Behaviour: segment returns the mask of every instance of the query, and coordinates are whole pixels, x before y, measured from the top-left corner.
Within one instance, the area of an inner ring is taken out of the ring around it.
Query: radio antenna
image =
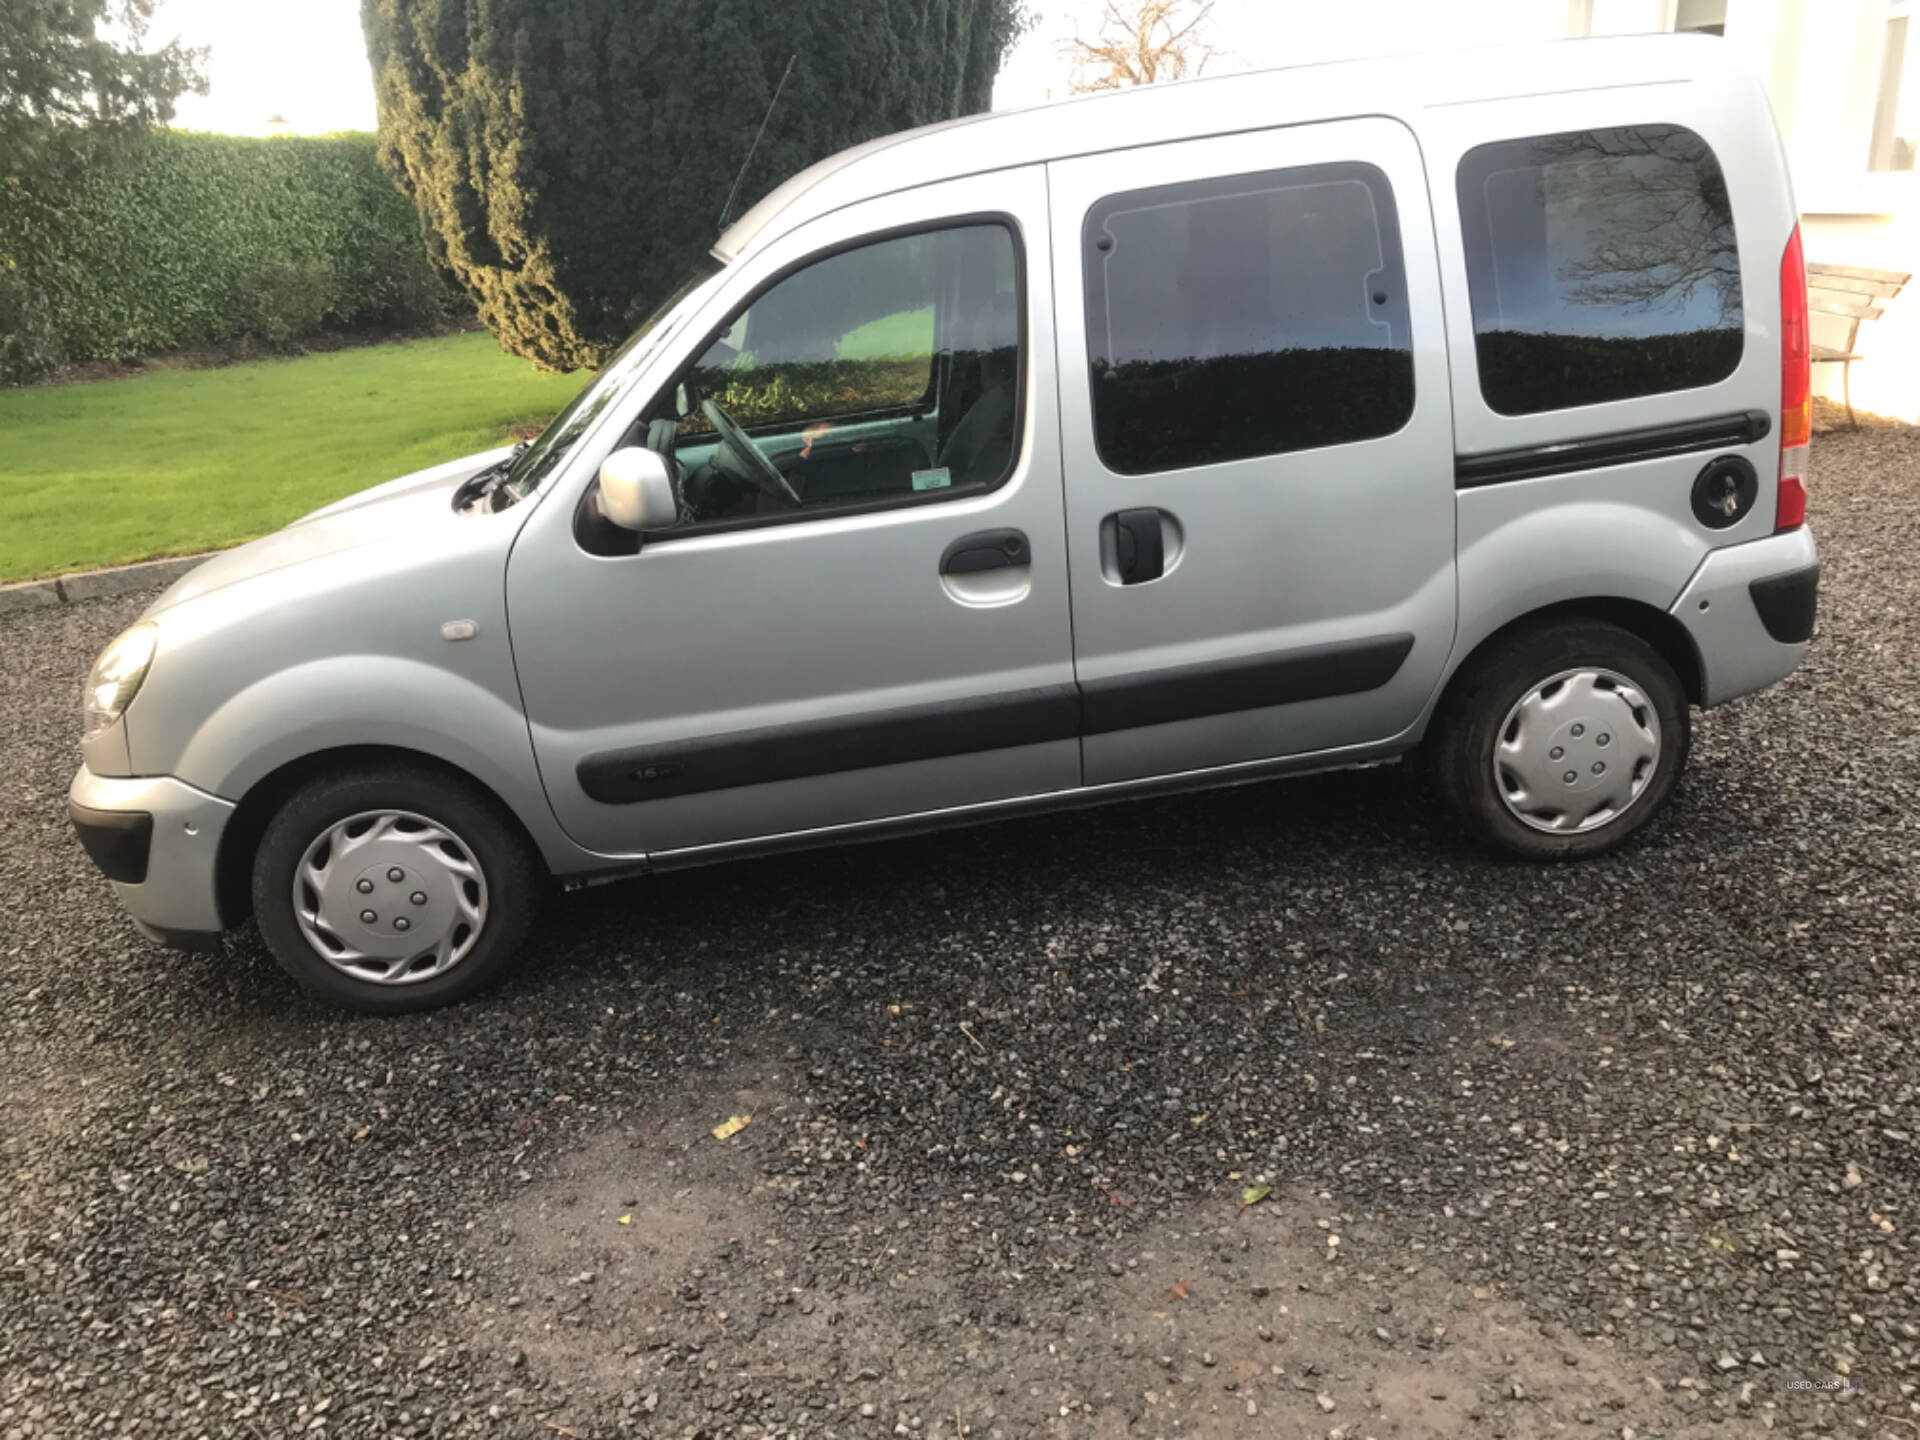
[[[797,59],[797,51],[790,58],[780,81],[771,99],[758,131],[726,200],[719,221],[719,227],[724,232],[734,203],[752,160]]]

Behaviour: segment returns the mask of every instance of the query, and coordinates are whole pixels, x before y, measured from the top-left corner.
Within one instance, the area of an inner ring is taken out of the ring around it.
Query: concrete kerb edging
[[[216,551],[70,574],[51,578],[0,585],[0,615],[132,593],[170,582],[208,559]]]

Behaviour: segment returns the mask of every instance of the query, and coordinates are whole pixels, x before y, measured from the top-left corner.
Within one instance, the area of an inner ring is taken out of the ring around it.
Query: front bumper
[[[1701,704],[1710,706],[1769,686],[1788,676],[1803,660],[1812,628],[1818,577],[1817,551],[1811,534],[1805,527],[1713,551],[1704,560],[1670,611],[1689,631],[1701,659],[1703,678]]]
[[[117,778],[97,776],[82,765],[70,786],[67,809],[83,845],[109,879],[121,904],[145,933],[173,944],[199,944],[222,929],[217,902],[216,874],[220,840],[235,808],[232,803],[169,777]]]

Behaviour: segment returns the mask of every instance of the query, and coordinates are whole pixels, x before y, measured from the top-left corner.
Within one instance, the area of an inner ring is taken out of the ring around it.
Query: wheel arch
[[[256,781],[239,800],[222,834],[215,865],[216,906],[224,928],[236,927],[252,914],[251,875],[255,856],[268,823],[292,794],[317,777],[352,767],[385,764],[401,764],[438,773],[473,787],[497,809],[543,868],[550,868],[539,844],[511,805],[488,782],[441,757],[400,745],[356,744],[320,749],[289,760]]]
[[[1621,597],[1594,596],[1565,600],[1534,609],[1516,617],[1484,636],[1458,659],[1447,678],[1432,709],[1427,733],[1437,728],[1479,659],[1517,634],[1573,620],[1589,620],[1613,624],[1651,645],[1673,669],[1690,704],[1697,706],[1704,704],[1705,684],[1704,664],[1694,639],[1683,624],[1671,614],[1643,602]]]

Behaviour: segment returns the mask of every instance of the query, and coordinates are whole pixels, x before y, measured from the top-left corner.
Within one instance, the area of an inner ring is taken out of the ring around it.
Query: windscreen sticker
[[[950,469],[943,467],[935,469],[912,472],[912,486],[915,491],[925,491],[950,487]]]

